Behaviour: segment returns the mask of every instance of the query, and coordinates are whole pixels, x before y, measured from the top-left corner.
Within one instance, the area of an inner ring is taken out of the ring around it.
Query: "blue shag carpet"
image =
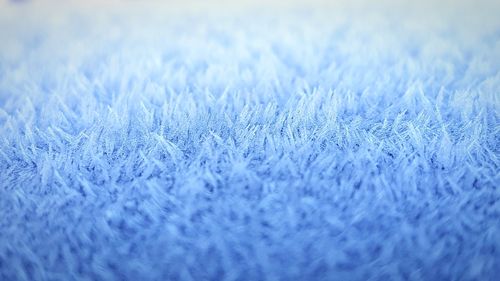
[[[198,2],[190,0],[184,4],[126,1],[70,1],[14,1],[0,2],[0,280],[447,280],[500,280],[500,259],[500,23],[495,14],[500,6],[499,1],[415,3],[382,1],[377,5],[358,1],[327,3],[314,0],[309,3]]]

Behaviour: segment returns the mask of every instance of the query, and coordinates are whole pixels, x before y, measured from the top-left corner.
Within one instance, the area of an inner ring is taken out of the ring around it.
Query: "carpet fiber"
[[[309,3],[243,3],[187,1],[182,5],[125,1],[73,3],[14,1],[0,4],[0,249],[0,280],[494,280],[500,276],[500,22],[494,16],[500,5],[483,0],[476,4],[404,4],[383,0],[379,6],[358,1],[326,3],[315,0]]]

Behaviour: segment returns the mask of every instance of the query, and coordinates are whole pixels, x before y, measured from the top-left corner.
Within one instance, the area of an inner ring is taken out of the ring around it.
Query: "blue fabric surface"
[[[457,8],[471,17],[445,9],[402,10],[396,9],[313,5],[313,9],[266,10],[263,6],[251,10],[219,4],[206,14],[204,8],[147,8],[131,3],[116,6],[45,6],[25,2],[18,4],[3,4],[0,14],[0,152],[0,280],[494,280],[500,276],[500,25],[486,4],[484,10]]]

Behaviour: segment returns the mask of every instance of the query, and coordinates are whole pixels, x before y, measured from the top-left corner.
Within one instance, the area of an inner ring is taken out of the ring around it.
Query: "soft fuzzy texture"
[[[145,8],[138,3],[53,5],[48,9],[31,2],[1,4],[0,22],[0,280],[493,280],[500,275],[500,124],[500,25],[492,14],[499,6],[483,1],[481,6],[463,4],[457,7],[409,6],[385,3],[383,7],[341,4],[280,5],[266,11],[266,3],[234,5],[224,4],[165,7],[161,5]],[[464,18],[457,11],[468,11]]]

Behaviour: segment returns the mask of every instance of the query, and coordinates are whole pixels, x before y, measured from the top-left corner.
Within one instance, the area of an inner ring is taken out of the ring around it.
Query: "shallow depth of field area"
[[[0,280],[442,280],[495,280],[500,274],[500,22],[494,12],[500,9],[499,1],[447,1],[435,3],[340,1],[241,2],[188,0],[184,3],[150,1],[44,1],[9,1],[0,3]]]

